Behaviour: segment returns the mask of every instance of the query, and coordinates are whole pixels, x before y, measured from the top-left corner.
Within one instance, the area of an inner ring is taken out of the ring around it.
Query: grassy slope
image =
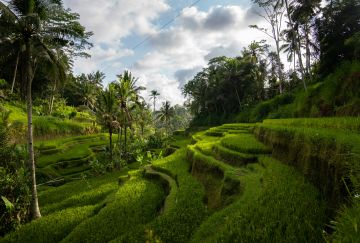
[[[264,124],[258,124],[255,132],[260,140],[273,146],[273,154],[286,162],[290,162],[311,180],[322,192],[327,201],[327,205],[329,209],[331,218],[336,213],[336,218],[332,222],[332,226],[335,230],[335,233],[328,237],[338,242],[356,242],[360,235],[358,228],[360,224],[360,218],[358,213],[360,208],[359,198],[360,190],[360,134],[360,120],[357,118],[320,118],[318,119],[305,119],[265,120]]]
[[[78,226],[65,238],[63,242],[106,242],[126,233],[133,228],[140,224],[145,224],[155,217],[164,195],[160,185],[137,177],[135,177],[126,182],[124,186],[120,187],[116,193],[113,200],[107,205],[95,216],[84,221]]]
[[[189,172],[190,164],[186,161],[185,148],[182,148],[170,156],[160,160],[155,161],[152,165],[153,169],[167,175],[172,178],[171,189],[166,201],[166,206],[161,214],[156,219],[145,225],[140,225],[134,228],[125,235],[117,238],[114,242],[139,242],[160,240],[163,242],[188,242],[194,231],[206,216],[207,211],[203,202],[204,191],[201,185],[193,178]],[[175,145],[182,147],[189,143],[189,139],[185,139],[179,135]]]
[[[268,158],[262,158],[262,165],[254,164],[247,166],[248,172],[243,175],[240,179],[244,189],[243,193],[239,199],[229,206],[213,214],[210,218],[205,221],[197,231],[192,241],[197,242],[287,242],[293,241],[298,242],[305,242],[309,241],[318,242],[322,240],[322,229],[324,221],[324,208],[322,202],[318,200],[318,193],[315,188],[305,181],[299,173],[275,160]]]
[[[255,140],[250,133],[253,128],[247,125],[230,124],[197,133],[193,137],[194,145],[184,148],[190,141],[178,136],[175,144],[181,148],[171,156],[155,161],[150,168],[168,180],[170,189],[167,193],[160,179],[144,176],[145,171],[130,172],[130,179],[119,187],[118,182],[120,176],[128,175],[128,170],[111,173],[105,176],[72,182],[56,188],[50,187],[41,187],[39,191],[40,202],[43,218],[26,225],[19,230],[3,238],[0,242],[27,242],[31,239],[37,242],[57,242],[63,239],[68,242],[108,241],[119,242],[190,242],[231,242],[235,241],[254,242],[325,241],[322,232],[325,220],[325,204],[318,190],[297,170],[270,157],[268,148]],[[338,241],[345,239],[357,239],[358,206],[345,208],[337,218],[337,229],[333,238]],[[283,127],[286,134],[286,127],[293,126],[300,131],[305,127],[320,127],[326,130],[330,127],[319,120],[280,121],[268,121],[263,126]],[[75,145],[83,146],[83,138],[70,138],[36,145],[46,150],[59,148],[63,151]],[[353,130],[357,125],[346,123],[334,126],[333,122],[324,122],[331,125],[336,131]],[[241,163],[233,163],[245,156],[255,156],[256,161],[248,161]],[[88,137],[85,142],[91,144],[94,137]],[[213,202],[217,202],[216,207],[211,207]]]
[[[225,188],[227,193],[237,192],[229,189],[227,177],[240,180],[241,192],[232,196],[231,205],[225,204],[205,221],[196,232],[192,242],[231,242],[235,241],[250,242],[283,242],[308,240],[323,241],[322,232],[325,220],[325,210],[324,203],[320,200],[319,192],[298,172],[294,169],[275,160],[263,155],[269,152],[268,148],[255,140],[253,136],[243,131],[234,135],[229,133],[236,129],[236,125],[228,125],[212,129],[211,133],[207,132],[196,134],[193,138],[198,141],[195,145],[189,147],[189,151],[194,154],[191,158],[194,163],[198,164],[197,169],[207,171],[205,177],[198,172],[194,175],[199,178],[206,188],[208,197],[214,200],[216,196],[223,197]],[[242,164],[242,168],[237,169],[234,164],[218,156],[219,151],[215,149],[218,144],[224,144],[232,151],[223,151],[228,154],[243,153],[258,154],[259,163],[246,165],[246,163]],[[223,180],[216,180],[210,178],[209,173],[220,176],[218,170],[223,171]],[[214,130],[223,132],[222,136],[214,135]],[[238,131],[245,129],[238,125]],[[216,137],[208,137],[212,134]]]
[[[308,85],[308,89],[306,92],[301,88],[290,93],[279,95],[269,100],[260,103],[250,109],[244,111],[237,115],[235,122],[259,122],[267,118],[276,119],[282,118],[305,117],[358,116],[360,115],[360,84],[359,80],[360,66],[360,61],[354,61],[352,62],[344,62],[331,74],[324,79],[317,83]]]
[[[98,134],[96,135],[80,136],[37,142],[35,143],[38,153],[36,160],[37,162],[37,173],[39,184],[53,179],[66,177],[65,179],[73,176],[79,173],[90,169],[89,161],[96,156],[92,150],[93,147],[105,145],[108,143],[108,134]],[[116,141],[116,137],[112,140]]]
[[[44,139],[52,139],[56,137],[60,137],[68,135],[78,135],[95,133],[99,131],[100,127],[96,126],[92,123],[93,117],[84,112],[80,112],[77,118],[71,119],[61,119],[56,117],[50,116],[37,116],[33,113],[34,137],[35,141],[40,141]],[[10,123],[12,123],[14,127],[14,136],[16,137],[15,141],[19,143],[24,143],[26,136],[25,136],[27,125],[27,115],[25,110],[24,105],[20,104],[6,103],[1,104],[6,110],[11,111],[9,118]],[[82,115],[86,115],[87,119],[82,119]]]

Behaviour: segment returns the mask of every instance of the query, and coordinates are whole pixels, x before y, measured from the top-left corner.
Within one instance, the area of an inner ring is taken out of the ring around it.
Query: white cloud
[[[152,51],[146,54],[141,60],[137,61],[134,65],[133,71],[142,75],[142,79],[147,80],[146,85],[149,90],[156,89],[162,94],[164,99],[169,99],[175,103],[182,102],[185,100],[176,96],[181,94],[181,86],[190,79],[207,64],[208,60],[214,57],[222,55],[231,56],[240,55],[242,48],[248,45],[253,40],[260,40],[264,38],[262,34],[255,30],[248,28],[248,25],[257,23],[250,23],[246,20],[251,16],[254,21],[260,19],[251,13],[250,9],[246,9],[239,6],[216,6],[205,12],[193,7],[183,10],[183,14],[171,28],[157,32],[150,41]]]
[[[92,39],[95,46],[91,51],[92,59],[80,60],[76,63],[76,72],[88,72],[115,66],[119,69],[132,66],[131,70],[139,79],[139,84],[148,87],[143,94],[146,98],[151,89],[156,89],[161,93],[160,101],[170,100],[174,104],[181,104],[184,100],[181,94],[181,86],[207,64],[208,60],[213,57],[222,55],[233,56],[240,55],[242,48],[248,45],[253,40],[260,40],[265,37],[258,31],[248,28],[249,24],[258,24],[260,18],[252,12],[257,9],[253,7],[246,8],[239,6],[215,6],[206,11],[202,11],[195,7],[186,8],[172,26],[166,29],[160,30],[158,26],[154,24],[170,7],[165,0],[130,0],[116,0],[102,1],[82,0],[77,1],[65,0],[65,6],[70,6],[73,11],[80,13],[82,23],[95,34]],[[135,60],[137,53],[123,46],[124,38],[129,38],[134,34],[144,37],[150,34],[151,38],[148,43],[148,52],[131,65],[122,62],[121,58],[131,56]]]
[[[65,0],[64,2],[65,6],[69,6],[73,11],[80,13],[80,19],[87,29],[93,31],[95,34],[94,39],[96,43],[107,43],[115,41],[119,41],[132,33],[145,34],[150,34],[155,33],[156,28],[152,23],[152,21],[158,18],[160,14],[170,9],[165,0],[153,0],[149,1],[135,0],[110,0],[104,1],[82,0],[81,1]]]

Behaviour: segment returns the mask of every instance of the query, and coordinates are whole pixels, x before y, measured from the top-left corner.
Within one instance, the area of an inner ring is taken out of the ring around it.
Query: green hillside
[[[2,242],[26,242],[30,239],[40,242],[68,241],[125,242],[166,241],[177,242],[224,242],[243,241],[248,242],[259,241],[274,242],[305,241],[320,242],[347,238],[351,241],[357,238],[356,225],[359,221],[357,194],[359,189],[358,158],[360,150],[359,120],[355,119],[344,122],[344,118],[318,119],[307,119],[267,120],[263,123],[251,124],[227,124],[197,133],[192,136],[192,145],[184,145],[171,155],[147,165],[132,169],[125,169],[98,177],[90,177],[68,183],[60,187],[41,186],[39,194],[40,204],[43,217],[24,226],[0,240]],[[99,136],[47,141],[47,150],[52,146],[67,151],[65,158],[56,153],[44,156],[52,156],[60,161],[66,160],[77,165],[79,156],[87,156],[70,151],[83,151],[82,145],[90,146],[98,144]],[[177,143],[189,143],[190,139],[177,136]],[[38,167],[46,166],[47,158],[43,163],[40,156]],[[59,162],[53,162],[54,169]],[[65,173],[59,169],[58,174]]]
[[[0,0],[0,243],[114,242],[135,243],[238,243],[286,243],[291,242],[360,243],[360,0],[319,0],[175,1],[168,0],[140,1]]]

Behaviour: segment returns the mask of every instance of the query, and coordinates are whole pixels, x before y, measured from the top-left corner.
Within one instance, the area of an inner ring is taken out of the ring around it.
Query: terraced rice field
[[[174,242],[311,242],[340,241],[345,238],[352,242],[356,242],[357,236],[356,225],[359,220],[357,199],[354,199],[352,206],[344,208],[337,216],[333,206],[342,205],[343,196],[342,185],[337,180],[349,183],[349,193],[357,193],[358,188],[356,171],[357,142],[359,138],[357,124],[343,123],[333,124],[337,119],[324,122],[319,120],[277,121],[268,120],[260,124],[227,124],[194,134],[190,139],[176,135],[177,151],[169,156],[142,167],[131,170],[125,169],[102,176],[74,181],[59,187],[43,186],[39,193],[42,218],[26,225],[17,231],[0,240],[1,242]],[[62,170],[55,167],[65,161],[80,160],[92,155],[92,147],[108,142],[105,136],[101,135],[74,139],[54,141],[45,145],[38,145],[43,154],[39,161],[40,169],[51,167],[62,175],[66,175]],[[333,218],[337,222],[334,234],[325,232]],[[312,133],[314,126],[322,127],[317,134]],[[58,159],[51,162],[44,158],[50,158],[56,154]],[[345,157],[338,156],[341,152]],[[81,152],[76,149],[82,147]]]
[[[44,142],[38,142],[35,147],[38,152],[37,161],[37,171],[38,183],[42,184],[47,181],[58,180],[62,181],[80,176],[78,175],[89,170],[90,170],[89,161],[94,158],[94,150],[107,144],[108,142],[108,135],[104,134],[96,134],[98,135],[80,136],[72,137],[63,139],[51,140]]]

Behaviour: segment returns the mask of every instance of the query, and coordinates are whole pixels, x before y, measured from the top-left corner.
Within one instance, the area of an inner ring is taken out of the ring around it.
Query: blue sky
[[[120,74],[126,69],[131,70],[135,76],[139,78],[138,84],[147,87],[147,91],[143,91],[143,95],[147,100],[150,90],[155,89],[159,91],[161,101],[169,100],[174,104],[182,104],[185,100],[181,93],[181,87],[206,65],[210,58],[221,55],[234,56],[239,55],[243,47],[247,46],[253,40],[265,39],[265,36],[257,31],[247,28],[251,24],[265,24],[259,16],[254,13],[255,8],[249,0],[200,0],[195,6],[189,7],[196,0],[110,0],[104,1],[82,0],[64,0],[65,6],[80,14],[82,23],[89,31],[93,31],[94,35],[91,40],[95,46],[89,51],[93,58],[75,60],[74,73],[90,72],[98,70],[103,71],[106,75],[105,84],[116,79],[116,74]],[[164,28],[160,28],[177,16],[176,20]],[[148,37],[146,42],[134,49],[132,48]]]

